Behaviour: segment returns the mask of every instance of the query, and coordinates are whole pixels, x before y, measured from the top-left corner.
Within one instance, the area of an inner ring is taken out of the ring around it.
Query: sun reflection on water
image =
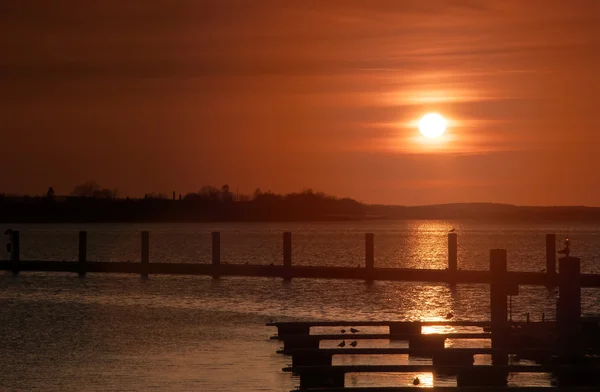
[[[416,375],[415,376],[415,380],[417,376],[419,380],[420,381],[417,387],[429,388],[433,387],[434,381],[433,373],[429,372],[430,373],[420,373]],[[410,383],[414,385],[412,382]]]
[[[410,239],[410,252],[415,264],[414,268],[437,269],[445,269],[447,266],[447,233],[451,228],[446,221],[416,221],[411,229],[413,235]]]
[[[421,321],[444,321],[447,314],[454,312],[454,306],[449,288],[445,285],[431,285],[429,286],[415,287],[411,294],[410,301],[414,304],[404,311],[404,315],[408,320]],[[398,293],[400,296],[404,293]]]

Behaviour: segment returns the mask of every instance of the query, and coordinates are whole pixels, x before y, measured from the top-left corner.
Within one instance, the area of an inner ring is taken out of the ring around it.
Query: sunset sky
[[[414,205],[453,202],[498,202],[531,205],[600,205],[600,0],[521,0],[517,1],[441,0],[363,0],[67,1],[6,0],[0,4],[0,192],[42,194],[51,184],[58,194],[68,194],[77,183],[93,180],[124,195],[139,196],[147,192],[196,192],[203,184],[223,185],[248,193],[257,188],[285,193],[309,188],[370,203]],[[450,123],[442,138],[425,143],[415,124],[427,112],[441,113]]]

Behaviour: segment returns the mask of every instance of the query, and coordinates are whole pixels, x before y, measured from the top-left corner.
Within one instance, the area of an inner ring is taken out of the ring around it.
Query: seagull
[[[344,339],[342,342],[338,344],[338,347],[343,347],[347,344],[346,343]]]
[[[343,334],[347,332],[345,329],[342,329],[341,332]]]
[[[350,343],[350,346],[355,347],[357,346],[357,341],[354,341]]]
[[[453,227],[450,231],[449,229],[449,233],[453,233],[457,230]]]
[[[413,381],[413,385],[418,385],[420,384],[420,380],[419,377],[416,377]]]
[[[569,238],[566,238],[565,241],[565,247],[557,252],[559,254],[563,254],[567,256],[568,257],[570,253],[570,242]]]
[[[446,319],[449,319],[453,318],[453,313],[449,312],[446,316]]]
[[[350,332],[352,333],[356,333],[360,331],[354,328],[350,328]]]

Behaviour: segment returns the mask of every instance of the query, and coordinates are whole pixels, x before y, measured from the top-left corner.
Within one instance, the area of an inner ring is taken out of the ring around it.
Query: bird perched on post
[[[360,331],[354,328],[350,328],[350,332],[352,333],[356,333]]]
[[[413,381],[413,385],[418,385],[420,384],[420,380],[419,377],[416,377]]]
[[[449,229],[449,233],[453,233],[457,230],[453,227],[450,231]]]
[[[341,329],[341,333],[343,334],[347,332],[345,329]]]
[[[345,347],[346,343],[344,339],[342,342],[338,344],[338,347]]]
[[[357,346],[357,341],[354,341],[350,343],[350,346],[355,347]]]
[[[563,249],[558,251],[557,253],[559,254],[563,254],[568,257],[570,253],[570,241],[568,237],[567,237],[564,242],[565,246]]]

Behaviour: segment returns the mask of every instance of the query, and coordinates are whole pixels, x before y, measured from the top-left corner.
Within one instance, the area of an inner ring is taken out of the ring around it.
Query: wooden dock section
[[[448,233],[448,268],[442,269],[376,268],[374,260],[374,235],[370,233],[365,234],[365,266],[355,267],[301,266],[292,264],[292,233],[288,232],[283,233],[283,257],[282,264],[226,264],[221,259],[221,244],[219,232],[212,232],[212,263],[174,263],[151,260],[150,249],[150,233],[146,231],[141,233],[140,262],[122,262],[90,261],[87,252],[88,233],[84,231],[79,233],[78,261],[21,260],[20,231],[10,231],[7,247],[11,250],[9,260],[0,261],[0,270],[11,271],[15,274],[25,271],[58,272],[76,273],[83,277],[87,273],[113,273],[136,274],[145,277],[156,274],[191,275],[204,275],[216,278],[223,276],[272,277],[288,280],[295,278],[334,279],[344,279],[370,281],[382,280],[389,281],[421,282],[459,284],[491,284],[493,279],[490,271],[468,270],[458,270],[456,233]],[[551,239],[556,237],[550,234],[547,238],[547,272],[506,271],[506,279],[514,285],[535,285],[552,287],[559,284],[559,275],[555,271],[556,258],[553,252],[555,244]],[[600,274],[580,274],[581,287],[600,287]]]
[[[292,357],[292,364],[282,370],[300,376],[300,391],[342,391],[353,390],[344,387],[346,375],[350,373],[432,373],[434,381],[437,375],[456,376],[456,391],[475,390],[479,391],[507,389],[509,374],[514,373],[547,373],[552,375],[561,390],[600,390],[600,329],[599,318],[581,318],[581,290],[583,279],[580,273],[580,259],[568,255],[559,260],[559,274],[551,274],[556,277],[560,295],[557,302],[557,322],[526,323],[514,323],[508,320],[507,298],[511,295],[518,295],[518,286],[507,270],[507,252],[501,249],[491,249],[490,254],[490,321],[466,321],[412,322],[390,321],[328,321],[272,323],[266,324],[278,328],[278,335],[271,337],[284,342],[284,349],[278,352]],[[333,355],[391,355],[405,354],[431,358],[432,364],[386,365],[333,365],[332,360]],[[352,341],[354,347],[360,339],[408,339],[409,348],[346,348],[345,340]],[[491,348],[456,349],[444,347],[447,338],[490,338]],[[481,333],[447,333],[423,334],[423,325],[443,325],[459,327],[477,326],[487,332]],[[491,365],[475,365],[473,355],[491,353]],[[313,327],[340,327],[340,333],[310,334]],[[390,333],[371,334],[367,332],[360,333],[357,327],[365,328],[387,326]],[[320,348],[321,340],[343,340],[339,348]],[[535,365],[512,363],[508,359],[511,354],[534,361]],[[368,388],[360,392],[386,390],[381,388]],[[528,390],[529,388],[508,388],[512,390]],[[400,387],[389,391],[406,390]]]

